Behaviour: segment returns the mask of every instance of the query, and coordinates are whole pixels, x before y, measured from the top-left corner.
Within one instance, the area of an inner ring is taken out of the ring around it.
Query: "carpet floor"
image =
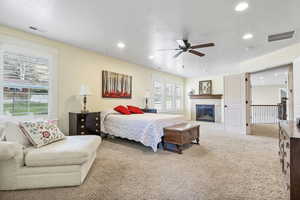
[[[283,200],[287,198],[279,162],[276,132],[276,127],[272,126],[268,127],[261,126],[256,128],[255,135],[251,136],[245,136],[221,131],[202,128],[200,145],[187,145],[181,155],[159,149],[155,154],[148,148],[134,142],[118,139],[105,139],[101,145],[95,162],[86,180],[81,186],[60,188],[27,190],[17,191],[0,192],[0,200],[7,200],[120,200],[243,200]]]

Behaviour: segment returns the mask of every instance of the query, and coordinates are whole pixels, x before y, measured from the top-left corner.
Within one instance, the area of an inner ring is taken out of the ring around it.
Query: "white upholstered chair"
[[[101,137],[89,135],[91,136],[68,136],[63,140],[38,148],[31,146],[26,147],[18,142],[6,141],[0,141],[0,190],[11,190],[37,188],[42,188],[66,186],[73,186],[82,184],[90,169],[96,157],[97,150],[101,142]]]

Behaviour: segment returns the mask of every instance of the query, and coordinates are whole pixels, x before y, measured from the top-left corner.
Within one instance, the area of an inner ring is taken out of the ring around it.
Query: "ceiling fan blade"
[[[215,46],[215,44],[213,43],[206,43],[208,44],[203,44],[191,46],[190,49],[195,49],[209,47]]]
[[[189,53],[191,53],[195,55],[203,57],[201,56],[205,56],[206,55],[202,53],[194,50],[189,50]]]
[[[186,47],[186,43],[185,40],[177,40],[175,41],[179,44],[178,45],[185,48]]]
[[[185,51],[181,51],[179,52],[173,56],[175,57],[173,58],[176,58],[184,52]]]
[[[171,51],[182,50],[178,48],[176,49],[158,49],[155,51]]]

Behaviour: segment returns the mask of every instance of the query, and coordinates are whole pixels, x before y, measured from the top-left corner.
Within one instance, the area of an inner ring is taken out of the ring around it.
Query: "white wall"
[[[224,83],[223,76],[212,76],[208,77],[203,77],[191,78],[187,78],[185,82],[185,93],[186,91],[185,98],[186,98],[185,101],[186,118],[191,119],[192,114],[191,111],[191,101],[189,97],[189,92],[193,89],[195,90],[195,94],[199,94],[199,81],[208,80],[212,80],[212,94],[224,94],[224,86],[223,88]],[[222,122],[223,120],[223,108],[222,110]]]
[[[293,63],[299,56],[300,58],[300,43],[297,43],[297,44],[278,50],[268,54],[263,55],[253,59],[247,60],[243,62],[240,63],[240,71],[243,72],[252,72],[270,68],[274,67],[288,64]]]
[[[223,76],[212,76],[210,77],[205,77],[187,78],[186,81],[186,92],[188,93],[193,89],[195,90],[195,94],[199,94],[199,81],[208,80],[212,80],[212,93],[215,94],[223,94],[224,89],[223,86]]]
[[[89,87],[93,95],[88,97],[88,107],[90,111],[99,111],[112,108],[117,105],[126,105],[130,104],[140,106],[144,106],[144,97],[147,90],[151,90],[152,84],[152,75],[157,74],[167,79],[184,84],[185,79],[181,77],[161,72],[145,67],[130,63],[111,57],[102,55],[96,52],[90,51],[72,46],[67,44],[47,39],[28,33],[9,28],[4,26],[0,26],[0,35],[8,37],[12,37],[36,44],[54,49],[57,51],[58,57],[57,61],[58,67],[58,116],[60,128],[66,133],[68,133],[68,113],[72,111],[80,111],[81,107],[81,98],[78,97],[80,85],[85,84]],[[107,70],[115,72],[128,74],[133,76],[133,87],[132,89],[133,95],[132,99],[104,99],[101,95],[101,74],[102,70]]]
[[[294,88],[294,118],[300,118],[300,58],[299,58],[294,61],[293,68]],[[299,53],[300,55],[300,52]]]
[[[280,88],[284,88],[287,86],[281,85],[268,85],[266,86],[252,86],[252,91],[251,89],[252,95],[252,105],[277,105],[279,102],[280,104],[280,91],[279,93]]]

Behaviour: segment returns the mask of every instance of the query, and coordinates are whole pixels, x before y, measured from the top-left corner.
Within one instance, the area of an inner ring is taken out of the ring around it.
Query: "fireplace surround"
[[[215,105],[203,104],[196,104],[196,120],[199,121],[211,122],[215,122]]]
[[[196,105],[214,105],[214,110],[215,123],[222,123],[224,118],[223,113],[224,115],[223,110],[224,106],[223,99],[215,99],[211,98],[203,99],[195,98],[191,98],[190,104],[191,120],[197,121],[196,120]],[[207,122],[210,123],[214,123],[212,122]],[[205,122],[204,120],[203,122]]]

